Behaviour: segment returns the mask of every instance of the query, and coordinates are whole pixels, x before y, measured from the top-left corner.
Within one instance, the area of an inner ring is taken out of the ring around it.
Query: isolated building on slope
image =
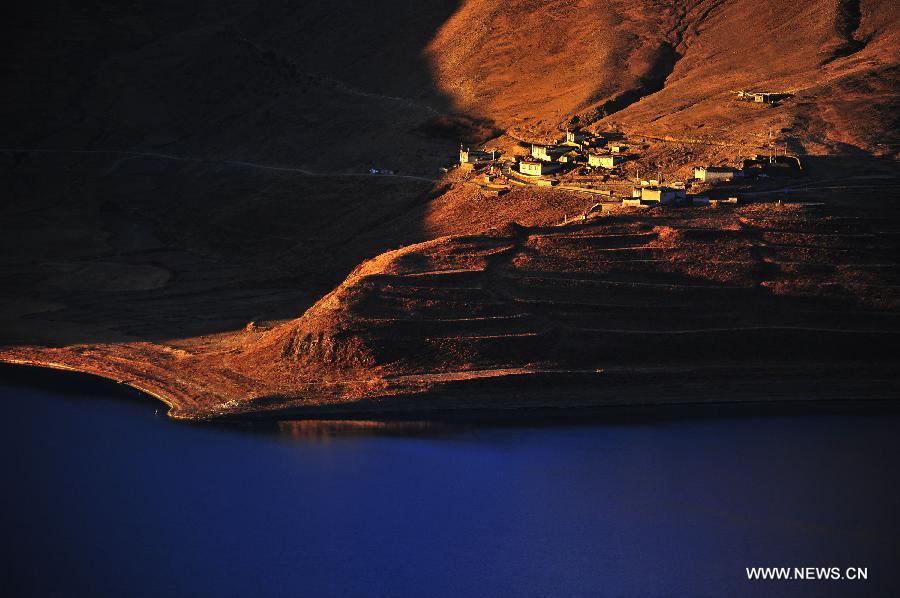
[[[776,104],[782,100],[791,97],[792,94],[783,92],[757,92],[741,90],[737,92],[738,98],[742,100],[757,103]]]

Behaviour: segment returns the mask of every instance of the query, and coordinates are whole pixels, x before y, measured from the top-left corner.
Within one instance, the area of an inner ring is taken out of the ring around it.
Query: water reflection
[[[4,596],[378,596],[454,598],[461,596],[569,597],[618,596],[839,596],[863,594],[900,596],[900,578],[892,575],[900,536],[899,415],[888,405],[815,405],[765,416],[757,409],[713,409],[687,416],[690,410],[633,410],[588,417],[532,417],[509,423],[509,413],[494,418],[444,414],[443,419],[394,421],[325,419],[222,425],[181,424],[153,415],[154,407],[124,398],[97,402],[94,391],[0,383],[0,399],[7,409],[0,421],[0,454],[6,455],[4,492],[0,494]],[[868,566],[871,576],[865,586],[839,583],[748,584],[745,566]]]
[[[330,441],[338,437],[371,436],[402,436],[406,437],[425,436],[430,436],[459,427],[436,421],[395,421],[373,420],[292,420],[277,422],[277,429],[280,434],[293,439],[312,441]]]

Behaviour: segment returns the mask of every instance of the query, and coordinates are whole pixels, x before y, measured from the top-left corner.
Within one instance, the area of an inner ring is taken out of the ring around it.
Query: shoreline
[[[376,408],[371,405],[325,405],[215,414],[204,417],[173,414],[173,406],[160,395],[132,382],[54,362],[43,363],[30,360],[0,359],[0,383],[18,376],[35,379],[13,381],[26,386],[50,386],[70,391],[72,381],[94,387],[102,394],[106,385],[110,391],[127,389],[130,401],[138,396],[144,402],[162,403],[166,408],[165,415],[171,420],[196,424],[229,427],[248,425],[263,425],[294,421],[328,421],[427,422],[467,425],[567,425],[663,421],[695,419],[744,418],[774,416],[840,415],[875,415],[900,413],[900,399],[888,393],[851,398],[842,393],[816,398],[750,398],[746,396],[730,399],[680,399],[631,401],[627,399],[602,403],[578,401],[566,403],[528,405],[523,403],[486,407],[436,405],[415,407],[403,406]],[[58,374],[48,385],[47,370]],[[431,393],[436,398],[442,391]],[[545,390],[552,395],[552,387]]]
[[[98,382],[114,384],[120,387],[125,387],[138,393],[147,399],[156,402],[161,402],[166,409],[166,415],[173,419],[180,419],[170,413],[175,409],[175,405],[168,399],[161,394],[128,380],[115,378],[101,373],[78,368],[57,362],[40,362],[36,360],[0,358],[0,380],[2,380],[4,371],[18,369],[24,371],[30,369],[35,371],[48,370],[79,376]]]

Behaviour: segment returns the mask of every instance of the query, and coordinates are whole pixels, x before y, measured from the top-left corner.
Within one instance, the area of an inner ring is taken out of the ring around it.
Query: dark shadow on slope
[[[862,50],[866,45],[866,41],[858,39],[856,35],[861,23],[861,15],[860,0],[840,0],[837,12],[837,28],[839,33],[845,38],[846,42],[844,46],[835,52],[835,57],[847,56]]]
[[[0,154],[6,194],[0,204],[2,234],[0,343],[68,344],[171,339],[238,329],[253,321],[295,317],[344,278],[355,265],[390,248],[421,240],[421,228],[406,216],[435,193],[429,180],[452,160],[459,123],[474,137],[493,132],[491,125],[454,113],[453,102],[433,85],[431,68],[421,51],[458,7],[457,0],[421,3],[398,0],[364,3],[349,0],[313,5],[285,1],[208,3],[200,1],[121,5],[110,1],[19,4],[7,20],[9,40],[20,49],[1,69],[9,91],[0,105],[5,124],[0,147],[8,149],[127,150],[175,157],[10,151]],[[365,176],[371,168],[386,169],[412,178]],[[324,176],[257,168],[253,165],[306,169]]]
[[[608,100],[596,108],[595,112],[590,120],[595,121],[611,115],[624,109],[646,97],[663,89],[666,80],[673,71],[677,62],[682,57],[669,42],[664,42],[658,48],[646,73],[637,83],[636,87],[627,90]]]

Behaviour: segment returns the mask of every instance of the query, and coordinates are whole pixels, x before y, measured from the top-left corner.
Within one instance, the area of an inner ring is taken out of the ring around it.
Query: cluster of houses
[[[554,144],[548,145],[532,144],[529,155],[519,160],[516,166],[518,173],[527,177],[541,177],[558,172],[566,166],[579,164],[585,167],[612,170],[627,159],[627,147],[619,144],[607,144],[607,139],[588,135],[581,131],[567,131],[564,139]],[[470,149],[460,146],[459,161],[461,165],[476,165],[497,160],[497,152]]]
[[[591,136],[581,131],[572,131],[568,130],[564,139],[555,144],[547,145],[532,144],[529,156],[519,161],[518,166],[519,173],[528,176],[541,176],[559,171],[564,165],[581,164],[591,168],[612,169],[626,160],[627,146],[611,144],[607,145],[607,141],[601,137]]]
[[[581,131],[566,131],[565,139],[550,145],[531,144],[529,155],[519,159],[515,165],[518,175],[536,180],[531,184],[546,185],[556,184],[555,180],[542,178],[576,164],[583,168],[612,170],[627,159],[628,147]],[[689,196],[685,181],[664,183],[660,180],[641,180],[632,188],[631,197],[622,199],[622,206],[643,206],[689,202],[697,204],[711,203],[705,196]],[[752,175],[759,169],[765,157],[755,156],[744,163],[744,169],[727,166],[696,166],[693,171],[693,181],[710,185],[735,181],[745,176],[745,170]],[[473,150],[461,146],[459,156],[460,164],[473,166],[491,164],[491,173],[496,167],[499,151]],[[490,187],[492,180],[491,174],[485,174],[486,186]],[[511,169],[513,165],[512,160],[505,160]],[[499,172],[504,172],[501,165]],[[728,201],[735,202],[731,197]]]
[[[631,199],[623,200],[623,205],[628,206],[681,203],[689,200],[693,203],[709,203],[708,198],[702,196],[688,197],[686,183],[682,182],[675,182],[664,184],[660,181],[651,179],[652,180],[641,180],[639,186],[633,187]],[[694,180],[711,184],[729,182],[744,177],[743,170],[726,166],[699,166],[694,169]]]

